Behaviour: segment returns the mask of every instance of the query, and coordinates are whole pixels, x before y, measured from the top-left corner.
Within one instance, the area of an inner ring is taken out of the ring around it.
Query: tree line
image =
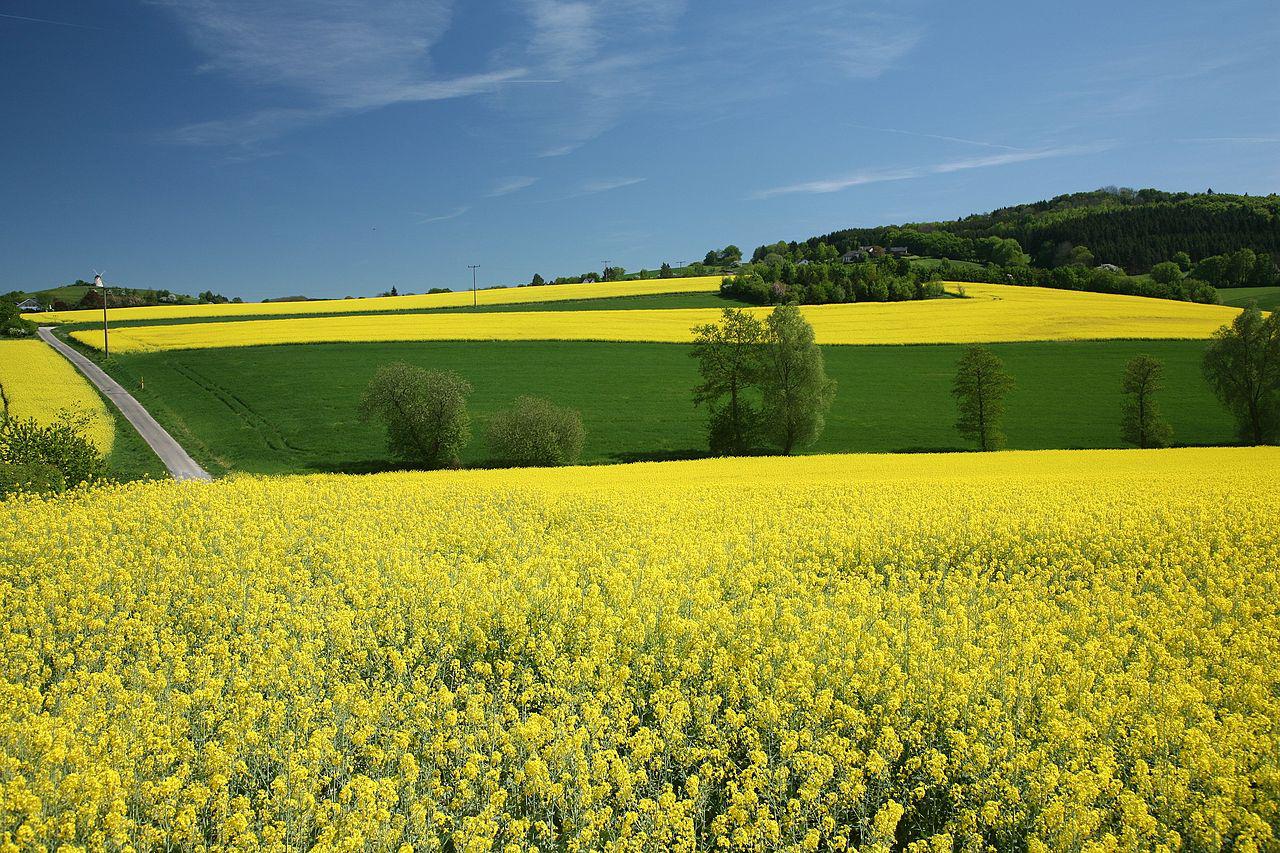
[[[982,261],[980,241],[994,237],[1014,239],[1029,252],[1033,266],[1050,268],[1072,262],[1072,253],[1088,252],[1088,263],[1111,263],[1132,274],[1142,273],[1184,251],[1194,261],[1243,249],[1280,257],[1280,195],[1256,196],[1203,193],[1173,193],[1150,189],[1108,187],[1090,192],[1061,195],[1044,201],[1003,208],[954,220],[838,230],[804,242],[831,244],[842,252],[860,245],[903,245],[920,256]]]
[[[826,246],[812,257],[797,261],[775,252],[769,252],[742,266],[733,275],[724,277],[721,288],[723,295],[762,305],[787,303],[810,304],[905,301],[933,298],[943,295],[943,286],[936,272],[913,266],[904,258],[885,257],[854,263],[843,263],[832,247]]]

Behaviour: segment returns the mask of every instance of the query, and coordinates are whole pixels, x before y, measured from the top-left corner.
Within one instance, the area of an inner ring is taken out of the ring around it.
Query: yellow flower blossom
[[[812,305],[802,307],[819,344],[968,343],[1006,341],[1120,339],[1206,339],[1240,312],[1237,308],[1141,297],[989,284],[965,284],[968,299],[938,299],[906,302]],[[573,340],[690,342],[694,326],[719,321],[721,311],[714,308],[692,308],[447,314],[377,314],[193,323],[124,327],[111,332],[112,351],[123,352],[301,343],[438,340]],[[77,340],[101,350],[103,337],[100,328],[71,332]],[[762,307],[744,309],[760,317],[772,309]]]
[[[1280,688],[1273,659],[1280,644],[1280,512],[1275,483],[1280,448],[746,458],[611,467],[233,479],[207,484],[157,482],[99,487],[55,497],[22,497],[0,504],[0,849],[608,850],[981,850],[1276,849],[1280,810]]]

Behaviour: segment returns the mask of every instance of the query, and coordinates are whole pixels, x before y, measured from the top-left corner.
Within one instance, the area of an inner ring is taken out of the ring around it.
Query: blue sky
[[[744,248],[851,226],[949,217],[1109,184],[1258,193],[1280,192],[1280,11],[1274,0],[1230,2],[934,2],[539,0],[464,3],[445,0],[154,0],[0,0],[0,290],[44,288],[106,268],[110,283],[194,292],[208,288],[249,299],[296,293],[337,296],[469,286],[468,263],[479,263],[482,285],[598,269],[606,261],[632,269],[693,259],[730,241]]]

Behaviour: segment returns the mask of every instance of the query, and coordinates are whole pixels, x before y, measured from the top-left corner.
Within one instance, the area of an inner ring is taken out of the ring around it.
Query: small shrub
[[[572,464],[578,461],[582,449],[584,433],[580,415],[576,410],[561,408],[542,398],[524,396],[517,399],[511,407],[494,415],[489,424],[487,437],[491,456],[497,461],[505,464],[538,466]]]
[[[62,491],[66,488],[66,481],[61,472],[52,465],[41,463],[22,464],[0,463],[0,500],[22,493],[54,493]]]
[[[48,465],[59,471],[67,488],[98,479],[104,474],[105,462],[94,443],[87,436],[88,427],[92,419],[88,414],[62,410],[52,423],[42,424],[31,418],[9,418],[0,425],[0,463],[11,465]]]

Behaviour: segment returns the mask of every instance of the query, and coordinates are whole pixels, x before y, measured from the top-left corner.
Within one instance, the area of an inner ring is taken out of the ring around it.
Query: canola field
[[[1238,308],[1117,295],[986,284],[964,284],[968,298],[903,302],[803,306],[819,344],[878,344],[955,343],[1119,339],[1205,339],[1240,312]],[[696,308],[465,314],[369,315],[140,326],[118,329],[111,333],[112,349],[121,352],[329,342],[444,340],[576,340],[650,342],[689,342],[692,326],[718,321],[719,309]],[[90,329],[71,332],[77,340],[101,350],[102,331]],[[770,308],[745,309],[762,317]]]
[[[86,413],[91,417],[88,434],[103,453],[109,452],[114,444],[115,423],[98,393],[78,371],[51,347],[39,340],[0,340],[0,382],[9,400],[9,413],[15,417],[32,417],[42,422],[51,421],[63,409]]]
[[[274,315],[395,312],[469,306],[473,305],[473,294],[469,290],[446,293],[351,299],[337,299],[289,302],[151,306],[111,309],[111,316],[121,321],[222,317],[233,319],[240,317]],[[493,288],[476,291],[475,299],[481,305],[501,305],[678,293],[715,292],[720,288],[722,276],[697,277],[522,287]],[[101,309],[81,309],[23,315],[42,324],[96,322],[101,320]]]
[[[558,850],[1276,850],[1280,823],[1280,523],[1275,448],[731,459],[576,469],[234,479],[208,485],[150,482],[0,505],[0,846],[7,850],[83,845],[91,849]]]

